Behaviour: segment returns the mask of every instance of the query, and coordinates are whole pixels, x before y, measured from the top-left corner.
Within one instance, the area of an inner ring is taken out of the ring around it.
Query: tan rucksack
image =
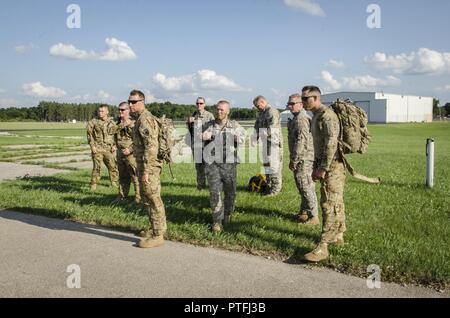
[[[336,114],[339,119],[340,123],[339,150],[344,160],[346,166],[351,175],[358,179],[371,183],[380,183],[380,178],[371,178],[358,174],[353,168],[345,157],[344,154],[358,153],[362,154],[366,152],[371,139],[368,129],[368,117],[365,111],[348,99],[344,100],[344,101],[338,99],[329,106]]]

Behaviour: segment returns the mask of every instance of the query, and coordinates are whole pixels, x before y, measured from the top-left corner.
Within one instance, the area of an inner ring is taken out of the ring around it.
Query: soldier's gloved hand
[[[202,135],[202,140],[211,140],[212,138],[212,132],[210,131],[205,131]]]
[[[289,165],[289,169],[294,172],[297,170],[297,166],[294,162],[290,161]]]
[[[325,170],[321,168],[318,168],[313,170],[312,177],[313,181],[322,180],[324,179],[326,175],[326,171]]]
[[[96,147],[91,147],[91,151],[93,155],[94,153],[94,156],[97,152],[97,151]]]

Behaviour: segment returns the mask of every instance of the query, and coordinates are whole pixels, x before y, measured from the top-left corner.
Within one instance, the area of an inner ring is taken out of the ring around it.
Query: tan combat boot
[[[343,233],[339,233],[337,236],[336,241],[333,243],[337,246],[343,246],[345,244],[344,240]]]
[[[309,225],[318,225],[320,224],[320,220],[319,220],[318,216],[315,216],[310,218],[305,222],[302,224]]]
[[[304,255],[305,260],[309,261],[310,262],[319,262],[328,258],[329,256],[327,243],[324,243],[320,242],[315,248],[314,250]]]
[[[96,191],[97,185],[95,184],[91,184],[90,186],[90,190],[93,192]]]
[[[306,223],[304,222],[308,221],[309,217],[307,212],[300,212],[297,216],[297,221],[300,223]]]
[[[142,248],[151,248],[160,246],[164,244],[164,239],[163,235],[152,235],[152,236],[145,238],[141,239],[138,244],[139,247]]]
[[[147,229],[149,230],[141,230],[138,234],[138,236],[143,238],[147,238],[151,237],[153,233],[151,229]]]
[[[223,225],[221,223],[215,222],[214,222],[212,226],[212,231],[217,233],[222,231],[223,229]]]

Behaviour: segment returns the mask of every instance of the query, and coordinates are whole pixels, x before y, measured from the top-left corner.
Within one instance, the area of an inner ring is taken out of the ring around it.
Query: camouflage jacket
[[[267,134],[268,146],[269,148],[271,143],[279,145],[280,149],[283,146],[281,130],[281,123],[280,114],[277,109],[273,108],[269,105],[262,111],[260,111],[254,126],[255,131],[259,140],[260,134],[262,128],[267,130]]]
[[[131,152],[133,152],[133,138],[135,122],[134,120],[129,120],[128,122],[124,123],[120,123],[116,125],[115,134],[114,136],[115,138],[116,145],[119,150],[123,150],[127,149]],[[123,152],[119,151],[118,153],[120,154]]]
[[[96,148],[104,148],[111,147],[115,144],[114,139],[114,132],[115,124],[112,118],[109,118],[105,120],[97,119],[99,118],[94,118],[88,122],[87,127],[87,140],[91,148],[95,147]]]
[[[191,147],[194,147],[194,141],[195,143],[195,147],[199,147],[199,148],[204,146],[204,144],[201,140],[194,139],[194,135],[198,135],[198,131],[199,132],[203,131],[203,126],[210,121],[214,120],[215,119],[213,114],[205,110],[203,112],[199,112],[197,109],[192,115],[192,117],[196,120],[192,123],[187,122],[188,129],[191,137],[190,139],[190,143]],[[197,134],[193,131],[197,129]]]
[[[321,168],[327,171],[329,171],[332,161],[338,158],[338,139],[340,132],[340,125],[338,117],[332,109],[323,105],[314,113],[311,125],[311,129],[314,141],[314,149],[315,157],[314,166],[317,168]]]
[[[226,124],[222,127],[215,122],[215,119],[206,123],[203,130],[205,132],[211,132],[212,136],[210,140],[205,141],[205,147],[204,154],[205,162],[210,163],[214,162],[219,163],[239,163],[238,151],[238,147],[245,142],[245,137],[246,133],[243,127],[236,121],[232,120],[228,120]],[[220,154],[216,151],[222,152]]]
[[[304,109],[298,113],[295,113],[293,118],[288,120],[288,142],[290,154],[290,161],[296,166],[301,160],[306,161],[314,161],[314,151],[313,138],[311,132],[311,119],[308,115]]]
[[[133,133],[133,152],[138,162],[143,162],[144,168],[144,172],[148,172],[148,168],[151,166],[156,166],[161,167],[163,163],[158,157],[159,145],[159,125],[149,110],[144,110],[135,121]]]

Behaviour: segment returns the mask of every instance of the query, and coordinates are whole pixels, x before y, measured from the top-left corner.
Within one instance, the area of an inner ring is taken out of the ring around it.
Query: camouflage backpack
[[[358,153],[362,154],[366,152],[371,139],[367,126],[368,122],[368,117],[365,111],[356,105],[348,99],[344,100],[344,101],[338,99],[329,106],[336,114],[340,122],[339,151],[341,152],[344,163],[347,169],[353,177],[366,182],[376,184],[380,183],[380,178],[370,178],[356,172],[345,157],[344,154]]]
[[[269,184],[267,180],[265,175],[258,173],[249,180],[248,189],[249,192],[261,193],[262,194],[266,193],[269,189]]]
[[[164,114],[161,118],[154,116],[154,117],[158,124],[159,128],[159,134],[158,139],[159,145],[158,154],[158,158],[163,161],[167,163],[172,163],[172,150],[175,144],[175,139],[174,137],[175,129],[172,119],[166,118]]]
[[[368,122],[368,117],[365,111],[353,103],[349,99],[342,101],[338,98],[334,103],[330,105],[339,118],[341,129],[339,141],[344,154],[355,153],[363,153],[367,151],[368,145],[371,139],[367,126]]]

